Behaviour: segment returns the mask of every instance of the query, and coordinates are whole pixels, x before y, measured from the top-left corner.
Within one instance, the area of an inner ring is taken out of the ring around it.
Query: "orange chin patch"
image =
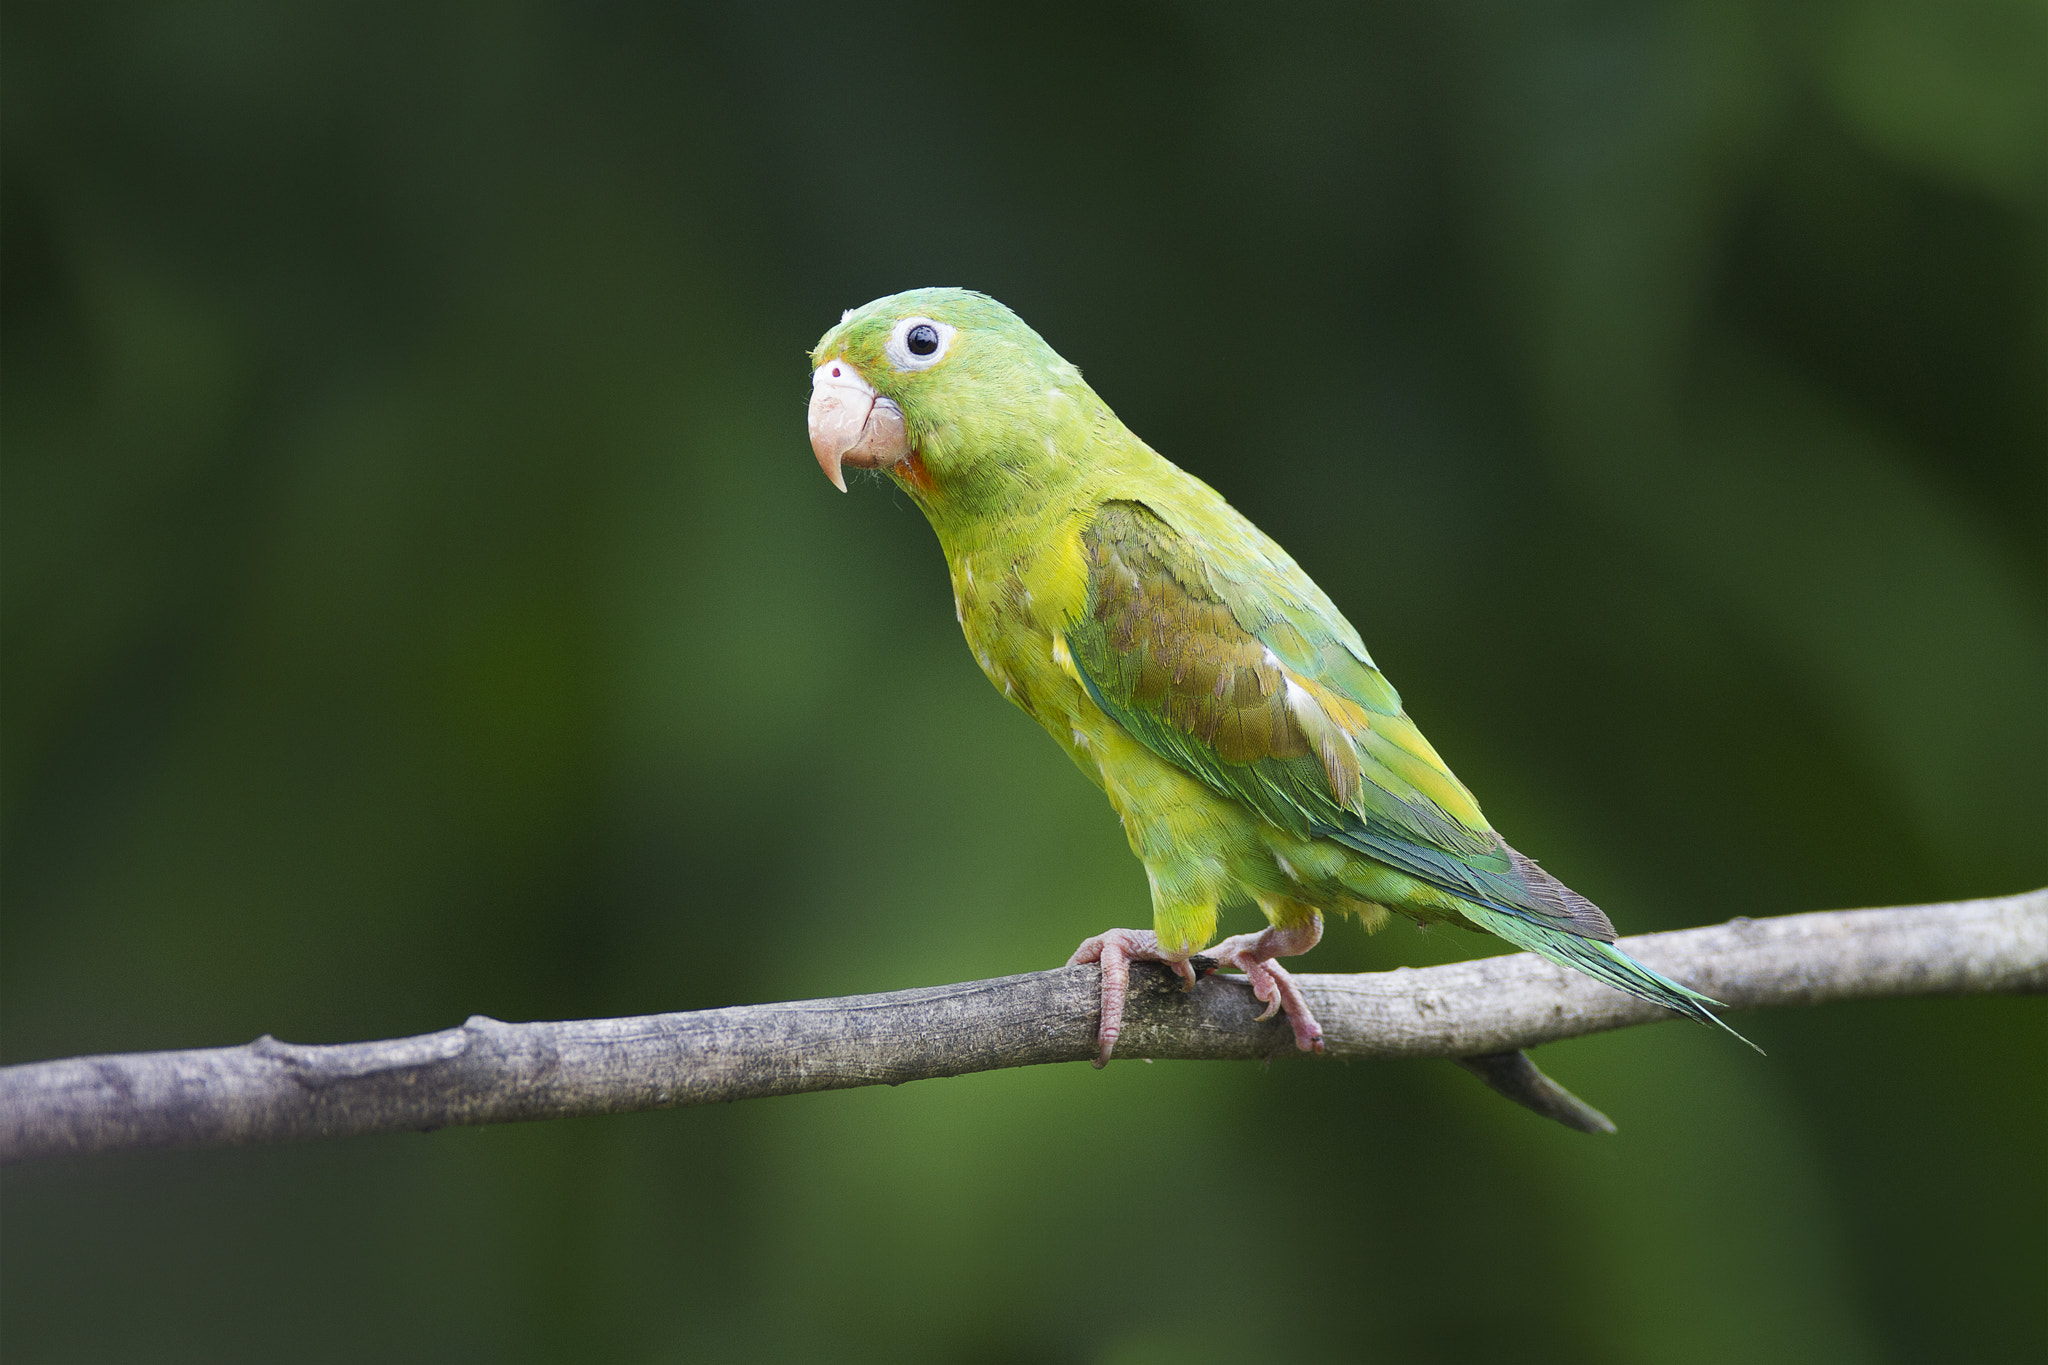
[[[920,494],[929,495],[934,492],[933,480],[919,453],[913,449],[908,457],[892,467],[891,472]]]

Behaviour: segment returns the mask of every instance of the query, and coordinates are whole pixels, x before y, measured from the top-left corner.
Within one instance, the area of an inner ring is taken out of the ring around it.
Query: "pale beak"
[[[842,465],[869,468],[899,463],[911,456],[900,408],[891,400],[880,396],[849,363],[836,358],[820,365],[814,372],[808,419],[810,441],[824,475],[842,492],[846,491]]]

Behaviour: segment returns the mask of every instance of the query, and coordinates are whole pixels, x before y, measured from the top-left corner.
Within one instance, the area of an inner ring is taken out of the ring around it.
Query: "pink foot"
[[[1301,933],[1269,928],[1257,934],[1236,935],[1201,951],[1199,955],[1244,972],[1256,998],[1267,1004],[1259,1019],[1265,1020],[1284,1010],[1293,1031],[1299,1051],[1324,1052],[1323,1033],[1290,973],[1272,959],[1282,953],[1294,955],[1304,951],[1320,937],[1319,923],[1306,944],[1300,944]]]
[[[1099,1051],[1094,1066],[1099,1070],[1107,1065],[1120,1031],[1129,985],[1129,962],[1150,961],[1166,964],[1192,988],[1197,977],[1184,956],[1176,959],[1163,953],[1154,932],[1113,928],[1084,941],[1071,956],[1067,966],[1101,963],[1101,1020],[1098,1032]]]

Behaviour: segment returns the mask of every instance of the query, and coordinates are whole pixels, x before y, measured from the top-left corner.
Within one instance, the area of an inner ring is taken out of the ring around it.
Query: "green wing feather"
[[[1069,626],[1068,646],[1091,697],[1139,743],[1291,833],[1333,839],[1434,887],[1502,913],[1582,938],[1611,941],[1615,931],[1599,910],[1494,834],[1471,797],[1400,709],[1399,696],[1371,662],[1351,628],[1291,560],[1219,501],[1226,549],[1259,557],[1229,573],[1148,506],[1131,500],[1106,503],[1083,535],[1089,578],[1086,612]]]
[[[1633,960],[1612,944],[1616,934],[1603,912],[1503,841],[1420,733],[1346,621],[1286,554],[1213,494],[1173,511],[1202,530],[1208,555],[1144,501],[1109,501],[1083,533],[1089,584],[1085,613],[1069,624],[1067,646],[1090,697],[1139,742],[1212,788],[1298,835],[1331,839],[1460,899],[1473,925],[1635,996],[1739,1034],[1709,1010],[1716,1002]]]

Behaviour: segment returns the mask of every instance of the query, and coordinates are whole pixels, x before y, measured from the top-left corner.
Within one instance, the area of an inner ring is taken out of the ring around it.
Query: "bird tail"
[[[1757,1047],[1708,1008],[1722,1003],[1693,991],[1639,963],[1611,943],[1578,936],[1491,908],[1467,902],[1462,907],[1465,917],[1515,945],[1558,964],[1583,973],[1614,988],[1705,1023],[1712,1023],[1761,1053]]]

